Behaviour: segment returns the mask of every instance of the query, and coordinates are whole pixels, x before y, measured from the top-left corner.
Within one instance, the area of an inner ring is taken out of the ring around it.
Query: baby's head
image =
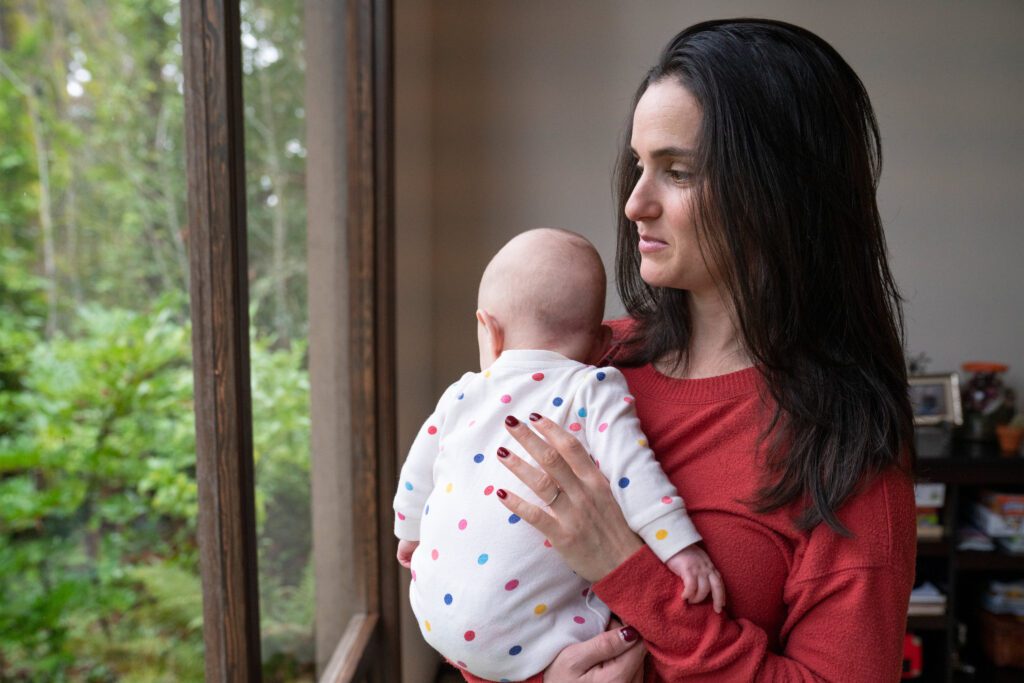
[[[606,284],[605,273],[601,258],[591,243],[580,235],[562,229],[540,228],[521,233],[506,244],[489,263],[480,281],[477,316],[481,368],[487,368],[505,349],[546,349],[585,363],[595,363],[607,343],[610,330],[602,324]]]

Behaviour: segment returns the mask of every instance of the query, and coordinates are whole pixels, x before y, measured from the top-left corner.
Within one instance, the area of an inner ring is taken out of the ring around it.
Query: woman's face
[[[640,99],[633,114],[631,146],[641,175],[625,206],[625,215],[638,226],[641,261],[640,276],[650,286],[683,289],[696,293],[715,288],[714,278],[699,249],[694,220],[694,210],[697,188],[694,163],[702,115],[698,102],[687,89],[671,78],[665,78],[650,85]]]

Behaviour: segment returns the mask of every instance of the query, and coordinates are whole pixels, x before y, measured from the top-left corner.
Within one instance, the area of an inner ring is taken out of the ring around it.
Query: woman
[[[701,23],[676,35],[638,89],[629,136],[618,170],[619,206],[618,285],[631,319],[615,325],[614,363],[625,371],[651,446],[685,500],[729,595],[727,609],[718,615],[709,602],[690,604],[680,595],[680,584],[627,527],[599,470],[571,435],[536,413],[528,424],[509,417],[508,430],[544,470],[513,456],[502,460],[551,507],[538,508],[503,490],[504,505],[544,533],[569,564],[629,627],[564,650],[545,673],[544,681],[632,679],[644,650],[632,645],[638,632],[647,651],[647,681],[891,681],[899,678],[903,633],[915,559],[912,423],[903,359],[900,299],[889,269],[875,195],[880,166],[879,136],[870,103],[858,77],[828,43],[803,29],[775,21],[735,20]]]

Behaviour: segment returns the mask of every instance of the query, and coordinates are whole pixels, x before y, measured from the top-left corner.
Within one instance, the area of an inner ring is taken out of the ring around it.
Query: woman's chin
[[[642,262],[640,269],[640,277],[648,286],[660,288],[671,287],[671,279],[667,273],[661,268]]]

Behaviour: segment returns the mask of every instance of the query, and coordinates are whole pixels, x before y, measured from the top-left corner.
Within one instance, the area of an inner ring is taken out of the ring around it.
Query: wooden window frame
[[[307,77],[307,119],[309,142],[310,363],[312,410],[312,471],[318,650],[330,649],[320,682],[400,681],[398,581],[389,501],[396,476],[393,149],[392,0],[306,0]],[[260,682],[261,672],[250,378],[243,111],[239,0],[182,0],[188,199],[199,511],[198,530],[202,579],[206,681]],[[348,587],[331,578],[344,575],[343,559],[351,563]],[[348,481],[349,497],[332,495]],[[349,610],[347,624],[331,616]],[[322,89],[329,95],[310,97]]]

